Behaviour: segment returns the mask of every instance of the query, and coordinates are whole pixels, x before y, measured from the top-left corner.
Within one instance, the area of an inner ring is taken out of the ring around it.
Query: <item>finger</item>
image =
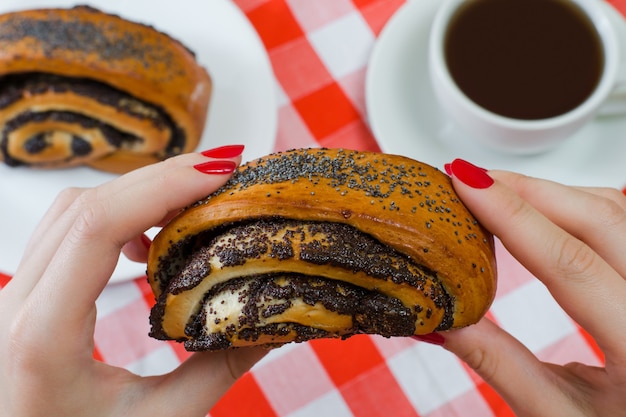
[[[12,281],[16,289],[10,298],[20,305],[39,281],[69,230],[79,214],[81,206],[75,202],[82,194],[89,191],[89,189],[69,188],[62,191],[57,197],[42,219],[31,237]],[[107,188],[106,194],[114,195],[124,188],[142,181],[142,175],[132,172],[125,175],[123,180],[113,181],[101,187]],[[155,165],[144,168],[144,171],[157,171],[161,166]],[[156,175],[149,172],[144,172],[143,176]]]
[[[623,254],[623,250],[626,246],[626,198],[620,191],[607,188],[571,188],[557,183],[506,172],[491,172],[491,175],[511,188],[549,219],[566,231],[586,243],[613,267],[622,277],[626,276],[626,258]]]
[[[130,260],[141,263],[146,263],[148,258],[148,253],[151,242],[150,238],[144,234],[132,239],[128,242],[122,247],[122,251],[126,257]]]
[[[40,304],[41,316],[49,332],[58,335],[77,330],[73,326],[82,325],[81,319],[93,308],[93,303],[104,287],[114,269],[122,247],[129,241],[160,221],[171,212],[194,202],[217,189],[227,180],[229,175],[205,175],[192,166],[207,160],[199,154],[189,154],[166,160],[156,165],[135,171],[132,175],[121,177],[103,186],[84,192],[73,206],[78,214],[38,284],[33,291],[34,303]]]
[[[145,380],[143,384],[148,384],[148,389],[142,388],[139,392],[149,392],[153,399],[147,402],[145,396],[139,395],[137,399],[137,404],[145,414],[145,404],[149,403],[155,406],[153,412],[145,415],[170,415],[193,416],[205,416],[212,407],[236,381],[268,352],[266,349],[256,347],[242,349],[213,352],[196,353],[170,374]]]
[[[20,264],[29,266],[25,272],[19,269],[14,276],[21,272],[19,278],[12,281],[24,284],[22,294],[28,294],[30,290],[39,279],[49,260],[64,237],[64,233],[75,218],[77,213],[71,210],[72,204],[80,194],[86,191],[85,189],[71,188],[63,191],[57,198],[40,223],[33,235],[22,259]],[[126,174],[123,181],[113,181],[106,184],[102,187],[107,189],[106,193],[113,195],[127,187],[142,182],[147,175],[159,175],[160,164],[155,164]],[[243,147],[234,146],[235,152],[225,159],[238,163],[242,160],[237,154]],[[178,213],[178,209],[166,215],[154,226],[161,226]],[[202,162],[215,161],[216,153],[208,151],[204,153]],[[136,247],[132,246],[130,256],[141,262],[145,257],[140,253],[136,251]],[[33,250],[41,245],[41,251]],[[217,151],[229,147],[216,148]]]
[[[62,191],[57,197],[42,219],[31,237],[12,281],[15,285],[20,287],[11,298],[17,302],[21,303],[37,283],[41,277],[71,226],[74,222],[81,208],[76,202],[77,198],[89,190],[78,188],[69,188]],[[124,175],[123,180],[113,181],[103,185],[102,188],[106,188],[105,194],[114,195],[126,187],[139,184],[146,176],[157,175],[161,165],[155,164],[140,170],[134,171]],[[131,259],[141,262],[146,258],[140,254],[141,248],[129,247]],[[167,214],[165,220],[172,217],[175,213]],[[208,158],[201,158],[203,162]]]
[[[561,382],[556,382],[556,375],[540,361],[519,341],[487,319],[483,319],[476,325],[446,333],[444,347],[456,355],[473,369],[490,385],[494,388],[519,416],[535,416],[580,415],[580,410],[568,409],[572,403],[569,399],[574,390]]]
[[[27,245],[13,278],[4,290],[7,293],[11,292],[6,301],[18,306],[22,304],[45,270],[65,235],[65,232],[73,220],[72,216],[69,212],[69,208],[75,200],[85,190],[77,188],[69,188],[59,194],[37,226]]]
[[[602,197],[613,200],[617,204],[623,209],[626,210],[626,195],[621,191],[617,189],[608,187],[576,187],[577,189]]]
[[[512,189],[499,181],[494,181],[484,171],[461,161],[452,171],[455,189],[463,201],[485,227],[499,237],[507,249],[532,273],[545,284],[557,301],[567,313],[594,337],[607,356],[620,357],[626,346],[626,295],[626,286],[621,276],[587,245],[562,229],[537,210]],[[566,188],[551,198],[557,203],[562,200],[572,201],[571,190]],[[540,181],[535,183],[536,192],[541,194],[546,184]],[[502,174],[494,173],[495,178]]]
[[[61,216],[66,212],[68,208],[85,189],[73,187],[64,190],[57,196],[38,224],[30,238],[24,253],[25,257],[28,257],[42,241],[44,241],[43,237],[47,234],[48,230],[56,224]]]

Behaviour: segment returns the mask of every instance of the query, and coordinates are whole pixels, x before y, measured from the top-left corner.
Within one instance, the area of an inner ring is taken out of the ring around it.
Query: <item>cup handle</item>
[[[620,62],[618,73],[615,85],[611,93],[607,99],[598,110],[597,117],[607,117],[622,116],[626,115],[626,19],[611,5],[605,2],[604,6],[608,9],[606,13],[612,26],[615,30],[619,44]]]
[[[614,90],[609,97],[600,107],[597,112],[596,116],[602,118],[614,117],[618,116],[622,116],[626,115],[626,83],[621,83],[616,86]]]

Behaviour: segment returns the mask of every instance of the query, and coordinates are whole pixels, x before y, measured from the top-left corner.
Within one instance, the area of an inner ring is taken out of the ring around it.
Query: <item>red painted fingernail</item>
[[[216,160],[194,165],[194,167],[197,171],[207,174],[213,174],[218,175],[231,174],[236,169],[237,165],[235,162],[226,160]]]
[[[149,249],[152,243],[149,237],[148,237],[144,234],[143,233],[140,237],[140,239],[142,243],[145,247],[147,249]]]
[[[227,145],[203,151],[201,154],[207,157],[219,159],[224,159],[236,157],[242,154],[244,149],[244,145]]]
[[[465,184],[476,189],[485,189],[493,185],[494,181],[489,175],[486,169],[474,165],[462,159],[456,159],[445,168],[450,175],[455,177]]]
[[[437,333],[428,333],[430,334],[421,335],[417,335],[411,336],[413,339],[424,342],[436,345],[441,346],[445,344],[445,339],[441,334]]]
[[[444,168],[446,173],[450,176],[452,176],[451,164],[450,163],[446,163],[445,165],[444,163]]]

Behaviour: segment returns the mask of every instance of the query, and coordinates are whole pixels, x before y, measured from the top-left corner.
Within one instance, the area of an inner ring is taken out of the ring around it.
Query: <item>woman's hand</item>
[[[133,259],[145,262],[147,253],[144,231],[165,221],[181,208],[211,193],[224,183],[240,161],[241,146],[219,148],[199,154],[187,154],[135,171],[94,189],[70,189],[60,195],[35,231],[19,267],[10,282],[0,293],[0,400],[2,415],[11,417],[52,415],[57,416],[204,416],[236,379],[264,355],[263,348],[196,354],[168,375],[143,378],[93,359],[96,312],[95,301],[109,280],[122,249]]]
[[[532,273],[545,284],[555,299],[570,316],[592,335],[605,355],[605,367],[601,368],[575,363],[559,366],[542,362],[517,340],[487,319],[474,326],[444,334],[444,346],[466,362],[497,390],[519,416],[626,416],[626,197],[617,190],[593,188],[573,188],[508,172],[484,171],[460,159],[445,167],[451,175],[458,194],[483,225],[497,236],[508,250]]]

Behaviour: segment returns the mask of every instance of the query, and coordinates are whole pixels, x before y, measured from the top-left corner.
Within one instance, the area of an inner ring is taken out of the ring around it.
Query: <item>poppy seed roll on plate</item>
[[[355,334],[379,334],[387,337],[416,335],[466,326],[477,322],[486,312],[494,298],[496,286],[496,265],[492,235],[483,229],[455,194],[448,176],[433,167],[402,156],[334,149],[300,149],[270,155],[242,165],[220,190],[180,212],[156,235],[150,250],[147,271],[156,302],[151,312],[151,337],[183,341],[187,350],[216,350],[255,345],[273,346],[325,337],[345,338]]]
[[[87,165],[100,170],[121,173],[182,153],[194,150],[201,137],[206,120],[212,85],[210,75],[196,60],[195,55],[180,42],[152,27],[124,19],[87,6],[79,6],[68,9],[43,9],[27,10],[0,15],[0,125],[3,129],[0,138],[0,160],[10,166],[25,166],[41,168],[62,168],[79,165]]]

